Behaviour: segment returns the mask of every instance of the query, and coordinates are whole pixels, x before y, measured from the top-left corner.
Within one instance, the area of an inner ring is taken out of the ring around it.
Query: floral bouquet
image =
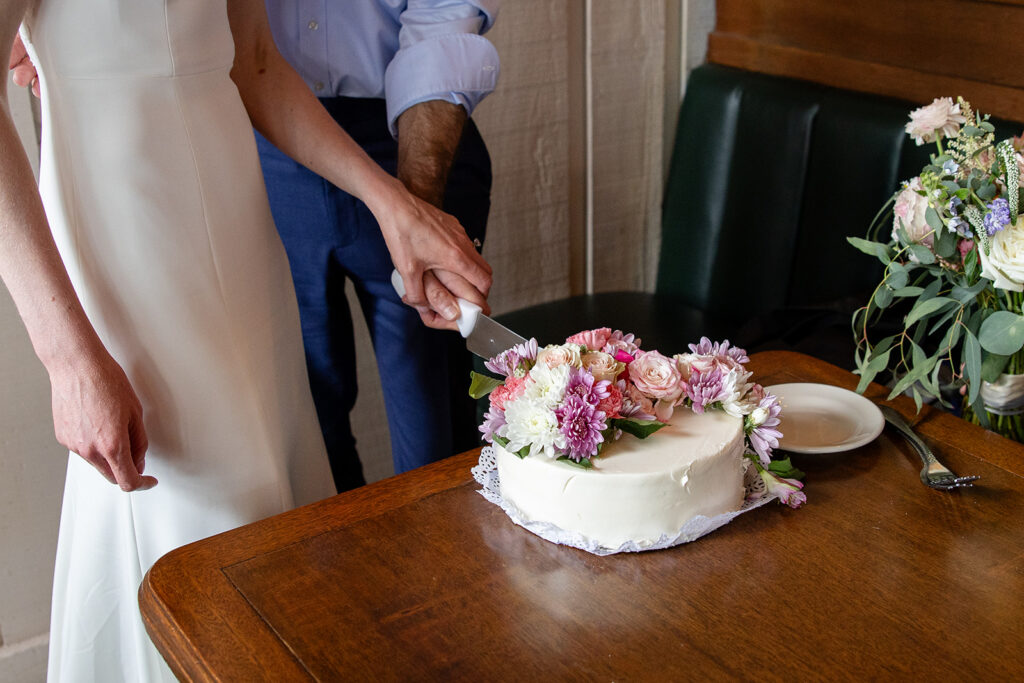
[[[1021,314],[1024,283],[1024,220],[1020,215],[1024,140],[1020,137],[996,141],[994,125],[962,99],[942,98],[912,112],[905,131],[919,144],[934,144],[936,149],[919,175],[905,182],[874,220],[868,239],[848,238],[852,245],[884,263],[884,274],[870,301],[852,316],[857,347],[856,358],[861,392],[880,371],[890,370],[895,379],[890,398],[907,391],[920,408],[924,397],[932,397],[948,408],[952,405],[940,392],[940,379],[961,392],[965,417],[1016,440],[1024,442],[1024,318]],[[889,307],[902,302],[907,309],[899,332],[874,342],[869,339],[869,329]],[[875,237],[883,230],[888,233],[884,242]]]
[[[745,350],[702,338],[699,344],[689,344],[690,353],[667,357],[655,350],[643,351],[636,336],[604,328],[581,332],[568,338],[565,343],[539,348],[534,338],[487,361],[485,366],[502,379],[474,373],[470,394],[477,399],[489,394],[490,407],[480,428],[486,442],[497,444],[520,457],[547,457],[588,469],[605,445],[627,434],[646,439],[668,422],[676,408],[688,408],[699,414],[707,410],[722,410],[743,420],[747,454],[765,483],[765,490],[793,508],[806,501],[799,478],[803,475],[786,460],[771,460],[772,450],[778,446],[780,405],[777,398],[752,381],[744,365],[748,360]]]

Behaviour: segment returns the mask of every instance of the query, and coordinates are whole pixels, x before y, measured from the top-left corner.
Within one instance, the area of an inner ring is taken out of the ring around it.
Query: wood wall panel
[[[1017,38],[1024,30],[1024,3],[1020,0],[863,0],[853,3],[828,0],[717,0],[717,24],[709,38],[708,61],[751,70],[812,81],[839,87],[885,95],[924,104],[937,97],[962,95],[980,110],[1000,117],[1024,122],[1024,42]]]

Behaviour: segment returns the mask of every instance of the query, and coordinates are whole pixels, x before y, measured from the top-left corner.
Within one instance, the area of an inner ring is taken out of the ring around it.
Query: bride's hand
[[[29,57],[19,34],[15,38],[9,60],[9,69],[12,73],[12,79],[15,85],[22,87],[31,87],[31,90],[36,97],[40,97],[40,92],[36,69]]]
[[[108,480],[125,491],[150,489],[158,482],[153,476],[143,476],[148,441],[142,419],[141,405],[122,368],[104,351],[84,362],[70,362],[50,372],[55,430],[58,441],[91,464]]]
[[[402,277],[406,289],[405,302],[421,311],[425,306],[438,315],[429,317],[453,323],[459,314],[456,296],[479,303],[486,308],[486,298],[491,285],[491,267],[476,250],[460,223],[453,217],[411,194],[395,180],[386,198],[377,197],[376,203],[367,202],[377,218],[394,265]],[[449,274],[431,279],[426,274],[431,271]],[[456,273],[461,282],[451,278]],[[454,324],[444,326],[454,329]]]

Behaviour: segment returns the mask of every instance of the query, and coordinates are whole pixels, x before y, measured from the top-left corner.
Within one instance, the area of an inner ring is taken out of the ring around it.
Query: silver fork
[[[973,486],[972,482],[980,478],[979,476],[967,476],[959,477],[938,461],[930,449],[912,429],[903,417],[895,410],[887,406],[879,406],[885,420],[899,431],[913,446],[924,463],[920,473],[921,482],[933,488],[946,491],[962,487],[969,487]]]

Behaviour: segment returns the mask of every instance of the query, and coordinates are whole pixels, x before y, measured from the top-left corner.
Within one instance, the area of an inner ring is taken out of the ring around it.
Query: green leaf
[[[908,279],[907,270],[901,269],[892,269],[886,278],[885,281],[888,286],[895,291],[900,289],[906,286]]]
[[[1008,311],[997,311],[988,317],[981,325],[977,340],[985,350],[1000,355],[1010,355],[1024,347],[1024,316]]]
[[[783,459],[771,461],[767,469],[780,477],[798,479],[803,479],[806,474],[793,466],[789,457]]]
[[[476,400],[482,398],[498,387],[503,385],[505,381],[472,371],[470,372],[471,382],[469,390],[469,395]]]
[[[994,125],[988,121],[984,121],[979,123],[978,127],[982,130],[986,132],[990,132],[990,133],[995,131]]]
[[[883,309],[887,307],[892,303],[893,297],[893,290],[886,285],[881,285],[876,291],[874,297],[875,305]]]
[[[638,438],[645,438],[665,426],[665,423],[654,420],[641,420],[626,418],[616,418],[609,420],[609,426],[615,428],[619,429]]]
[[[965,334],[965,341],[963,349],[963,356],[964,370],[967,380],[969,388],[968,403],[973,405],[977,398],[981,383],[981,347],[975,335],[968,330]]]
[[[907,286],[899,288],[894,291],[894,296],[899,298],[912,296],[916,297],[923,293],[924,289],[917,286]]]
[[[910,244],[907,248],[909,253],[920,263],[924,265],[929,265],[935,262],[935,255],[926,245],[914,243],[916,244]]]
[[[856,237],[847,237],[847,241],[853,246],[864,253],[878,258],[882,263],[887,264],[890,262],[888,247],[884,244]]]
[[[933,247],[936,255],[941,258],[948,259],[957,251],[957,234],[944,229],[936,232]]]
[[[981,374],[982,380],[990,382],[996,381],[1008,363],[1011,356],[988,353],[984,353],[981,365]]]
[[[976,192],[979,198],[986,202],[992,200],[995,196],[997,192],[997,188],[992,182],[984,182],[978,189]]]
[[[962,133],[968,136],[974,137],[984,135],[984,130],[978,126],[970,125],[964,125],[961,130]]]
[[[868,385],[881,370],[887,367],[892,350],[891,348],[886,348],[883,352],[878,352],[876,346],[876,354],[866,363],[861,372],[861,377],[856,391],[861,394],[866,389]],[[891,345],[892,338],[887,339]]]
[[[944,224],[935,209],[930,206],[926,209],[925,216],[927,224],[937,232],[944,229]]]
[[[927,318],[942,310],[948,306],[952,306],[958,304],[955,300],[944,297],[935,297],[930,299],[919,299],[906,318],[905,325],[908,328],[919,320]]]
[[[985,290],[990,283],[988,280],[981,280],[974,285],[969,287],[965,287],[961,285],[957,285],[953,287],[950,293],[951,297],[963,304],[965,304],[973,300],[980,292]],[[976,252],[970,252],[975,255],[975,260],[977,259]]]
[[[573,459],[563,455],[556,459],[557,461],[566,463],[566,464],[584,469],[589,469],[593,468],[593,464],[589,458],[585,458],[578,462]]]

